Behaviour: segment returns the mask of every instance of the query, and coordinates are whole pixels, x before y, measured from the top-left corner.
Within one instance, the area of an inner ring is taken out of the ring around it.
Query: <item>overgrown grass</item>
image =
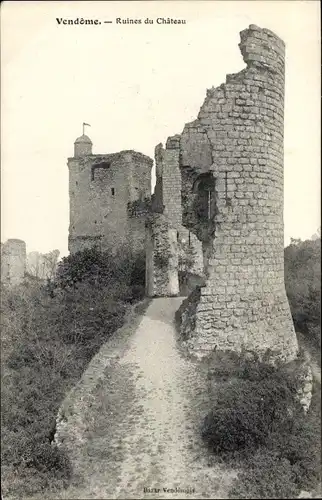
[[[256,359],[247,359],[234,353],[224,355],[218,353],[213,361],[214,368],[210,373],[210,391],[211,409],[205,419],[202,432],[205,441],[213,453],[228,463],[237,465],[243,469],[231,492],[231,498],[293,498],[302,490],[309,490],[315,488],[321,479],[321,466],[320,425],[321,421],[320,396],[320,387],[316,387],[309,412],[305,414],[297,398],[297,392],[300,386],[301,359],[287,365],[274,366],[270,363],[261,362]]]
[[[67,457],[62,449],[58,449],[52,441],[55,433],[55,418],[60,405],[66,393],[78,380],[90,360],[104,342],[122,325],[129,306],[142,298],[144,293],[144,260],[124,254],[122,258],[116,258],[93,249],[63,259],[56,281],[43,285],[37,281],[28,281],[18,287],[2,289],[2,402],[2,490],[4,494],[24,498],[49,488],[66,486],[70,478],[71,468]]]

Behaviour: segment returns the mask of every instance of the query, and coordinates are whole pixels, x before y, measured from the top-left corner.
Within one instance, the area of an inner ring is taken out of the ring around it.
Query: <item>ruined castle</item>
[[[160,143],[155,150],[156,184],[152,197],[150,187],[152,159],[133,151],[93,155],[91,141],[85,134],[76,140],[74,154],[68,161],[69,173],[70,213],[69,248],[71,253],[93,245],[116,252],[126,246],[134,252],[146,249],[146,289],[149,296],[174,296],[180,294],[180,266],[188,254],[190,273],[200,278],[200,285],[193,288],[180,309],[182,336],[188,349],[201,357],[214,350],[250,350],[261,352],[270,349],[286,360],[294,358],[298,348],[284,284],[283,191],[284,78],[285,52],[284,42],[269,30],[251,25],[240,33],[240,48],[246,68],[236,74],[227,75],[225,84],[209,90],[195,121],[186,124],[181,134],[168,138],[165,148]]]

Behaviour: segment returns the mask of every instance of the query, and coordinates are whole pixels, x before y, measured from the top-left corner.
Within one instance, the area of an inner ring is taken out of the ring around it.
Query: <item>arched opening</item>
[[[205,174],[201,174],[195,181],[193,187],[193,192],[196,196],[194,206],[195,213],[198,219],[202,223],[207,223],[213,220],[216,214],[215,186],[215,179],[211,173],[207,173]]]

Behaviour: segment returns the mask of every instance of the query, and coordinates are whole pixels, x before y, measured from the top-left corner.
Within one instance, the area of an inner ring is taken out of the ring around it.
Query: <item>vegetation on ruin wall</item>
[[[193,248],[186,242],[181,241],[179,245],[178,266],[178,270],[179,286],[186,285],[189,275],[191,274],[191,270],[193,267],[195,259],[195,254],[194,256]]]
[[[320,324],[321,318],[321,239],[303,241],[292,239],[290,245],[284,250],[285,260],[285,280],[286,290],[289,301],[293,319],[296,330],[301,333],[313,344],[319,349],[321,346],[321,328]]]
[[[154,265],[159,269],[163,271],[166,271],[168,267],[169,263],[169,260],[171,256],[169,252],[168,253],[164,252],[155,252],[154,257]]]
[[[94,250],[85,251],[63,259],[60,264],[56,280],[45,285],[35,279],[15,288],[2,290],[2,396],[1,400],[2,432],[2,491],[7,495],[23,498],[47,488],[58,488],[67,484],[71,473],[69,462],[63,451],[51,443],[54,436],[57,411],[67,391],[77,382],[89,361],[107,339],[123,324],[126,312],[130,305],[143,297],[145,268],[143,258],[134,258],[124,253],[120,259]]]
[[[309,412],[305,414],[297,398],[297,391],[299,387],[298,370],[301,359],[287,366],[273,366],[268,362],[260,362],[257,358],[250,359],[245,356],[231,353],[217,353],[212,360],[213,369],[209,373],[210,380],[211,408],[204,421],[202,434],[205,441],[216,458],[220,457],[224,462],[237,468],[241,471],[230,492],[230,498],[296,498],[302,489],[307,491],[316,488],[321,479],[321,446],[320,441],[321,401],[320,388],[316,386]]]
[[[136,217],[141,215],[145,215],[151,212],[152,207],[151,202],[151,198],[146,197],[141,199],[140,199],[129,202],[128,201],[127,207],[128,215],[131,217]]]

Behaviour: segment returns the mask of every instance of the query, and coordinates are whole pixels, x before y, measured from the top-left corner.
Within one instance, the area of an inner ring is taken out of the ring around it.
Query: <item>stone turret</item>
[[[86,135],[83,134],[83,135],[77,138],[74,144],[74,157],[76,158],[86,156],[88,156],[92,154],[92,142],[90,138]]]

